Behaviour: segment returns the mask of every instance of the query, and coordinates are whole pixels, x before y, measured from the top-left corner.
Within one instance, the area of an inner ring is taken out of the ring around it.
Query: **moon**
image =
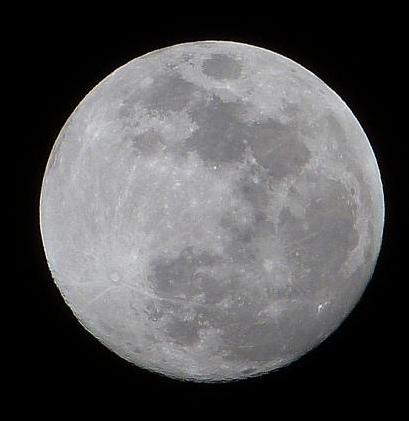
[[[291,60],[266,49],[234,42],[202,41],[171,46],[134,59],[105,78],[81,102],[64,125],[54,145],[44,175],[40,203],[40,225],[48,265],[62,296],[82,325],[112,351],[137,366],[177,379],[204,382],[230,381],[255,376],[286,366],[308,352],[335,330],[358,302],[373,272],[381,245],[384,216],[384,203],[380,172],[368,139],[354,115],[336,93],[310,71]]]

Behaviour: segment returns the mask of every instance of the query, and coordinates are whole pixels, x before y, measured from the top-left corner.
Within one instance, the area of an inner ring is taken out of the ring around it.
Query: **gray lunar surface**
[[[382,186],[377,164],[366,135],[345,103],[316,76],[291,60],[267,50],[239,43],[211,41],[182,44],[156,51],[126,63],[97,85],[82,101],[65,124],[55,144],[44,175],[40,207],[42,235],[49,267],[64,299],[84,327],[115,353],[140,367],[178,378],[199,381],[226,381],[258,375],[287,365],[324,340],[342,322],[358,301],[372,275],[381,244],[384,215]]]

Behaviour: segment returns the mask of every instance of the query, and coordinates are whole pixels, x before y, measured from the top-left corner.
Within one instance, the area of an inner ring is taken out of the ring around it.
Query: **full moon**
[[[384,204],[381,180],[376,160],[366,135],[347,105],[324,82],[294,61],[262,48],[233,42],[209,41],[188,43],[161,49],[130,61],[105,78],[82,100],[62,129],[54,145],[44,175],[40,204],[40,225],[48,265],[62,296],[82,325],[112,351],[137,366],[178,379],[211,382],[235,380],[258,375],[283,367],[307,353],[336,329],[358,301],[372,275],[380,248],[384,218]]]

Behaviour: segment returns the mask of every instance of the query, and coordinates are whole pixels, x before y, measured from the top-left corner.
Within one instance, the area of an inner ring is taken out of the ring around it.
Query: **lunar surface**
[[[53,148],[44,176],[40,202],[41,228],[48,263],[54,279],[65,300],[83,326],[111,350],[135,365],[179,379],[199,381],[225,381],[255,376],[287,365],[320,343],[339,326],[358,301],[372,275],[381,244],[384,215],[382,186],[377,164],[366,135],[345,103],[315,75],[291,60],[267,50],[239,43],[210,41],[182,44],[156,51],[126,63],[97,85],[82,101],[65,124]]]

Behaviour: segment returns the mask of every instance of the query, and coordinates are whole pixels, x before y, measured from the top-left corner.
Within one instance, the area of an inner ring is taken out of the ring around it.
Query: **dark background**
[[[355,11],[335,20],[338,10],[332,10],[311,20],[300,15],[297,23],[287,14],[264,12],[251,16],[214,13],[204,18],[200,13],[168,15],[141,15],[139,10],[124,10],[120,18],[114,14],[103,19],[91,14],[85,18],[79,9],[69,18],[62,9],[50,16],[40,11],[25,11],[24,19],[15,18],[7,43],[12,47],[13,61],[9,69],[19,80],[16,90],[19,102],[13,113],[19,115],[18,138],[14,138],[15,158],[4,159],[16,175],[12,183],[18,210],[24,214],[15,225],[21,232],[13,249],[13,264],[18,292],[11,300],[14,315],[6,324],[16,323],[17,338],[12,349],[13,384],[10,394],[20,402],[19,407],[46,409],[52,404],[76,409],[80,403],[95,409],[113,405],[118,408],[133,407],[133,415],[138,417],[145,408],[154,416],[160,410],[190,414],[193,418],[206,409],[217,413],[216,408],[239,411],[263,409],[272,417],[282,408],[290,418],[297,411],[319,417],[331,417],[343,409],[350,411],[384,408],[390,413],[399,406],[405,388],[398,383],[404,378],[403,339],[407,330],[396,305],[406,279],[400,272],[404,250],[401,214],[404,176],[408,173],[403,157],[404,134],[400,133],[398,100],[406,83],[404,33],[399,20],[401,11],[380,12],[375,18],[367,12],[361,17],[351,18]],[[344,99],[363,127],[375,152],[382,175],[386,206],[386,217],[383,245],[374,276],[360,302],[340,328],[316,349],[288,367],[261,377],[228,384],[199,384],[176,381],[136,368],[109,351],[81,327],[64,302],[53,282],[45,260],[38,223],[38,208],[42,178],[50,151],[61,128],[80,100],[102,79],[119,66],[138,56],[158,48],[194,40],[230,40],[261,46],[289,57],[315,73]],[[125,14],[134,14],[134,21],[124,23]],[[8,210],[14,218],[18,211],[12,207]]]

